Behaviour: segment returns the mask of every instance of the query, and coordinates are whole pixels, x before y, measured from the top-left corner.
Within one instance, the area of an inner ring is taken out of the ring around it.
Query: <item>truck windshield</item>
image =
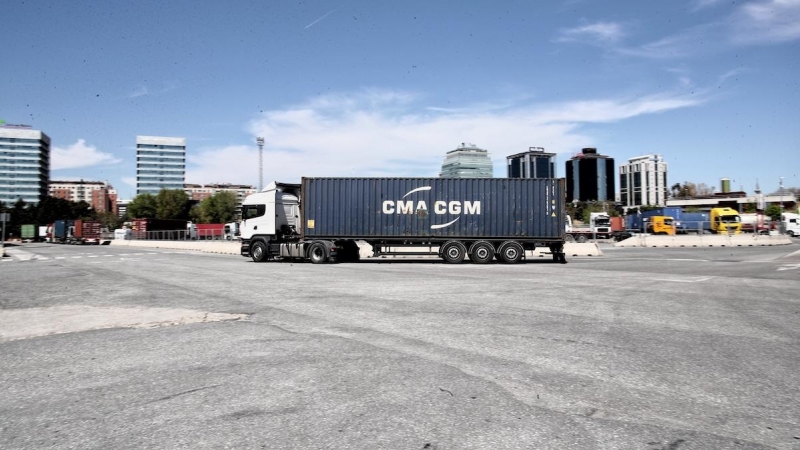
[[[673,219],[671,218],[667,218],[665,219],[664,220],[664,224],[667,225],[673,225]]]
[[[595,220],[595,224],[598,226],[610,226],[610,219],[606,218],[598,218]]]
[[[739,223],[740,221],[740,216],[736,215],[722,215],[721,217],[720,215],[721,222],[726,223]]]

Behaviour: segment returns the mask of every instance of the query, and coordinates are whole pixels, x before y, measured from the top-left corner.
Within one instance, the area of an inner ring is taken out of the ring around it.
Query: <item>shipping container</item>
[[[496,255],[502,262],[513,263],[524,257],[524,251],[542,246],[549,247],[554,259],[563,262],[564,226],[564,179],[356,178],[303,178],[300,184],[272,183],[261,192],[248,196],[243,204],[241,228],[242,255],[261,261],[277,257],[308,258],[315,262],[356,259],[359,252],[355,241],[365,241],[371,245],[376,256],[393,253],[395,247],[429,247],[409,254],[428,254],[435,251],[448,262],[460,262],[467,254],[473,262],[487,263]]]
[[[21,239],[25,240],[36,241],[39,239],[39,233],[38,235],[39,227],[36,225],[30,224],[26,224],[21,226]]]
[[[189,226],[189,222],[185,220],[162,219],[148,218],[140,218],[131,220],[131,239],[138,239],[165,240],[182,240],[190,238]]]
[[[74,240],[78,243],[100,244],[100,237],[102,226],[101,222],[90,220],[79,220],[74,221]]]
[[[438,240],[457,238],[506,239],[511,238],[549,239],[560,240],[564,236],[563,186],[554,179],[518,179],[484,178],[465,179],[449,178],[303,178],[302,183],[302,234],[304,238],[329,238],[336,237],[398,239],[410,237],[434,238]]]
[[[69,237],[70,228],[74,225],[74,220],[56,220],[53,224],[52,241],[58,243],[65,243]]]
[[[222,239],[224,235],[224,230],[225,224],[219,223],[212,224],[196,224],[197,239],[203,240],[212,239]]]

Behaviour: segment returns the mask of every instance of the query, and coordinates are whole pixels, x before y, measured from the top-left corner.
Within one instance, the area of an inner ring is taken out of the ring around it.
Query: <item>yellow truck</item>
[[[667,216],[652,216],[648,219],[647,226],[647,231],[652,234],[659,235],[675,235],[676,231],[673,217]]]
[[[727,207],[721,208],[712,208],[710,212],[711,232],[717,234],[741,234],[742,230],[742,223],[738,211]]]

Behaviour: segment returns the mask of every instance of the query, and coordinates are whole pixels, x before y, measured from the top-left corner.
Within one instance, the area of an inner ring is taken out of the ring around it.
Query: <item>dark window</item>
[[[264,216],[266,211],[266,205],[262,204],[257,205],[247,205],[243,206],[242,211],[242,216],[243,220]]]

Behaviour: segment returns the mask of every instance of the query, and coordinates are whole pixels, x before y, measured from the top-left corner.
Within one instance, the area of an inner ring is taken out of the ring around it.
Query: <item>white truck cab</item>
[[[786,234],[792,237],[800,237],[800,214],[790,213],[782,213],[781,219],[785,234]]]

